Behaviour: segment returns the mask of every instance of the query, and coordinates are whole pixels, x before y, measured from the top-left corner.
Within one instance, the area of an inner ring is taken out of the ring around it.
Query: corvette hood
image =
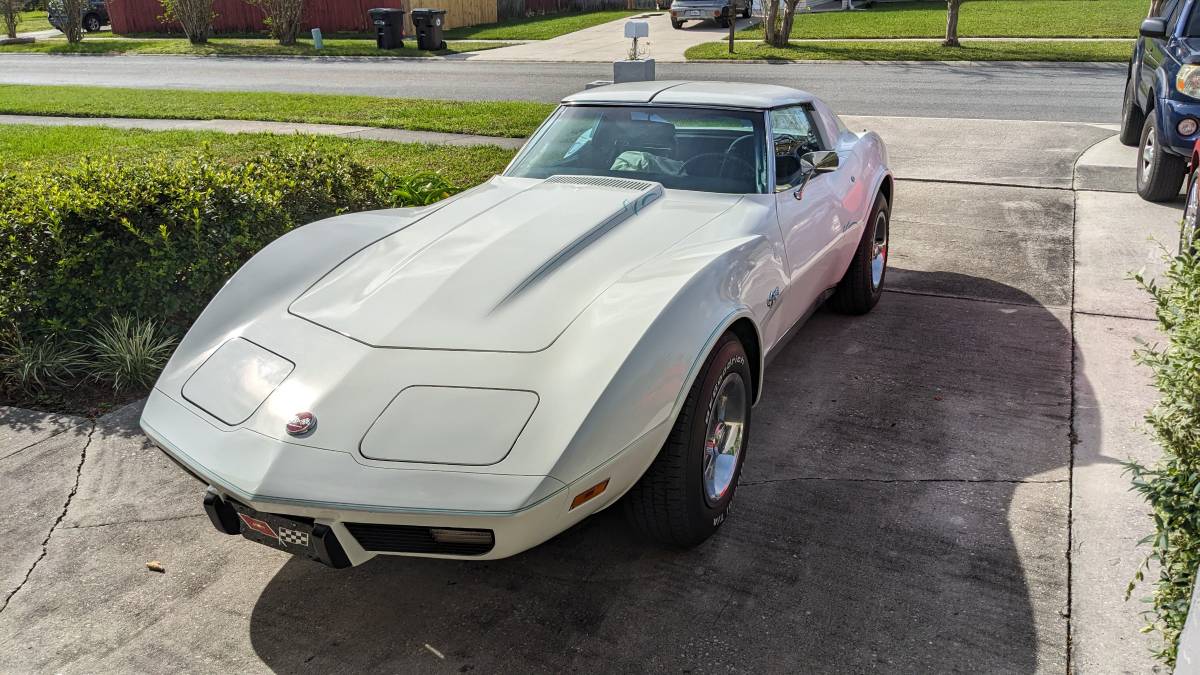
[[[738,196],[665,192],[658,183],[582,176],[557,176],[544,180],[496,178],[481,191],[465,194],[411,225],[368,246],[331,269],[292,302],[289,312],[359,341],[378,347],[517,352],[533,352],[546,348],[589,303],[626,272],[658,254],[737,202]]]

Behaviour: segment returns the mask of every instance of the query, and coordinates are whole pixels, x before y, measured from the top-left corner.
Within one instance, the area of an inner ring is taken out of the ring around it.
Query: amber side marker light
[[[569,510],[572,510],[603,493],[606,489],[610,479],[607,479],[577,494],[573,499]]]

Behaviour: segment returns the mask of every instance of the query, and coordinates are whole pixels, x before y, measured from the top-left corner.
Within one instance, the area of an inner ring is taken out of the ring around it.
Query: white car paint
[[[163,372],[145,407],[141,426],[157,445],[222,496],[263,512],[310,518],[333,529],[353,565],[374,557],[347,532],[344,523],[379,523],[492,529],[496,546],[480,558],[506,557],[538,544],[622,497],[655,458],[710,347],[736,321],[750,322],[758,344],[748,344],[759,392],[766,359],[837,283],[849,263],[877,194],[891,178],[884,146],[875,133],[851,134],[822,102],[799,90],[746,84],[654,82],[604,87],[566,98],[563,105],[612,104],[735,107],[758,111],[804,102],[815,109],[824,139],[839,154],[841,168],[810,181],[799,200],[792,192],[736,195],[665,189],[656,183],[570,176],[536,179],[501,176],[432,206],[343,215],[298,228],[266,247],[233,276],[197,320]],[[284,432],[288,419],[302,410],[314,413],[319,423],[310,434],[296,438]],[[607,478],[603,494],[571,510],[571,499]]]

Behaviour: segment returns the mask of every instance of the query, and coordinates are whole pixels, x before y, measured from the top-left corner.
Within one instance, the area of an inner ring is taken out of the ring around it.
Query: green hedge
[[[1164,640],[1158,656],[1167,663],[1174,663],[1178,638],[1185,622],[1200,555],[1200,255],[1182,255],[1174,259],[1166,274],[1167,284],[1142,283],[1154,298],[1159,326],[1166,336],[1165,344],[1146,346],[1137,352],[1137,360],[1151,368],[1160,398],[1146,418],[1164,454],[1151,468],[1132,462],[1126,465],[1133,477],[1134,489],[1144,496],[1152,508],[1155,532],[1144,540],[1152,547],[1146,563],[1129,586],[1130,593],[1146,572],[1157,567],[1147,629],[1160,631]]]
[[[28,335],[67,332],[110,321],[117,314],[155,318],[172,334],[181,334],[230,275],[259,249],[296,226],[347,211],[426,203],[442,198],[456,189],[434,174],[399,177],[376,171],[341,155],[306,148],[298,151],[275,151],[231,165],[204,158],[126,165],[110,158],[86,160],[71,168],[0,176],[0,322]]]

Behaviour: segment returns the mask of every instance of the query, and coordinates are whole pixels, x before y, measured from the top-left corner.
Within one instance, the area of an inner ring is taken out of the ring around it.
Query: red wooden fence
[[[370,24],[367,11],[375,7],[408,8],[406,0],[306,0],[304,14],[305,29],[319,26],[324,33],[347,32],[374,33],[374,27]],[[162,23],[159,18],[163,12],[160,0],[107,0],[113,32],[120,34],[143,33],[181,32],[178,24]],[[266,30],[261,10],[241,0],[214,0],[214,30],[217,34],[228,33],[254,33]]]

